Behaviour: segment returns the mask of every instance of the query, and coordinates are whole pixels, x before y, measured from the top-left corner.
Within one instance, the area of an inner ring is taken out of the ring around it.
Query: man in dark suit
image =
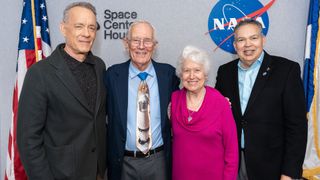
[[[175,70],[171,65],[155,62],[152,58],[157,42],[155,38],[155,31],[152,25],[146,21],[136,21],[130,27],[127,36],[124,40],[125,47],[128,51],[131,59],[121,64],[114,65],[108,69],[105,76],[106,86],[108,90],[107,99],[107,105],[108,125],[107,129],[108,149],[107,154],[108,176],[109,180],[130,180],[134,179],[147,180],[159,180],[170,179],[171,160],[170,156],[171,150],[171,142],[170,123],[167,116],[167,109],[170,101],[171,93],[178,88],[179,82],[178,78],[175,74]],[[136,107],[142,108],[137,105],[139,83],[141,82],[139,73],[144,72],[147,74],[146,82],[148,86],[150,95],[150,111],[151,137],[152,141],[150,150],[147,152],[140,151],[137,147],[138,137],[136,128],[139,124],[135,121],[139,118]]]
[[[106,158],[105,154],[106,132],[106,111],[105,103],[106,93],[103,84],[103,73],[105,69],[105,64],[101,59],[93,55],[90,51],[96,36],[97,27],[95,7],[89,3],[83,2],[73,3],[66,7],[60,29],[65,38],[65,44],[60,44],[47,59],[41,61],[33,65],[26,74],[20,98],[18,114],[18,146],[22,162],[26,171],[27,175],[30,180],[51,180],[55,179],[82,180],[90,180],[101,179],[104,177]]]
[[[251,19],[245,19],[237,24],[234,30],[234,46],[240,58],[219,67],[217,78],[216,87],[222,94],[231,100],[233,114],[236,122],[241,153],[240,154],[241,160],[238,179],[243,180],[277,180],[294,179],[301,178],[302,172],[302,166],[304,158],[307,139],[307,124],[305,102],[303,88],[300,76],[300,68],[298,63],[288,60],[284,58],[270,55],[262,50],[265,43],[265,38],[262,32],[262,26],[258,21]]]

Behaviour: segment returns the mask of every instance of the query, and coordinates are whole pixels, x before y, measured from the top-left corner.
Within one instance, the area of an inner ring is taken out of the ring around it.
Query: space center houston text
[[[130,26],[133,22],[133,21],[137,19],[138,15],[139,14],[135,11],[113,11],[109,9],[105,9],[104,14],[104,21],[103,25],[104,29],[104,39],[113,40],[123,39]]]

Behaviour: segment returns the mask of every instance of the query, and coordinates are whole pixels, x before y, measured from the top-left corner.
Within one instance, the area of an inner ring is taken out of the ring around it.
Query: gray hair
[[[210,63],[208,55],[205,51],[198,48],[194,46],[188,45],[183,50],[177,65],[176,71],[176,75],[181,78],[182,73],[183,69],[183,65],[186,60],[190,60],[194,62],[203,66],[205,75],[208,75],[210,68]]]
[[[132,30],[135,25],[141,24],[145,24],[149,25],[152,29],[153,33],[152,32],[153,36],[154,37],[152,37],[155,42],[157,42],[156,37],[156,31],[154,26],[149,22],[145,20],[137,20],[130,24],[130,26],[126,34],[126,35],[125,39],[129,40],[133,37],[131,37],[132,33]]]
[[[262,32],[263,28],[261,23],[258,21],[254,19],[250,18],[245,18],[243,19],[237,23],[237,24],[234,29],[234,33],[236,33],[240,27],[245,26],[243,25],[247,25],[249,24],[257,26],[260,30],[261,34],[263,34]]]
[[[91,3],[87,2],[74,2],[70,4],[65,8],[65,9],[63,13],[63,22],[66,22],[68,19],[70,9],[74,8],[75,7],[82,7],[87,9],[91,11],[92,11],[92,12],[95,16],[97,15],[96,10],[96,9]]]

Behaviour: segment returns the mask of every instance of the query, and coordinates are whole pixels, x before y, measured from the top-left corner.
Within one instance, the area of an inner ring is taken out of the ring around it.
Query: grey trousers
[[[236,179],[241,180],[248,180],[248,178],[246,168],[245,160],[244,156],[244,152],[242,150],[241,153],[241,162],[239,171],[238,178]]]
[[[126,156],[125,155],[122,167],[121,180],[165,180],[167,179],[167,175],[165,162],[165,158],[164,151],[163,151],[156,153],[145,158],[138,158]]]

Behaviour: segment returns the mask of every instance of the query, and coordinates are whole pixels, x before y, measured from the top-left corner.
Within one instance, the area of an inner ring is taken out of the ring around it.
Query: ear
[[[66,27],[64,26],[66,26],[64,22],[61,22],[60,25],[60,31],[65,38],[66,35]]]
[[[129,43],[127,38],[123,38],[122,41],[123,44],[126,50],[129,50]]]
[[[263,47],[264,47],[266,42],[266,38],[263,34],[262,39],[263,43]]]
[[[158,41],[156,39],[154,43],[156,44],[154,44],[154,48],[157,48],[158,46]]]

